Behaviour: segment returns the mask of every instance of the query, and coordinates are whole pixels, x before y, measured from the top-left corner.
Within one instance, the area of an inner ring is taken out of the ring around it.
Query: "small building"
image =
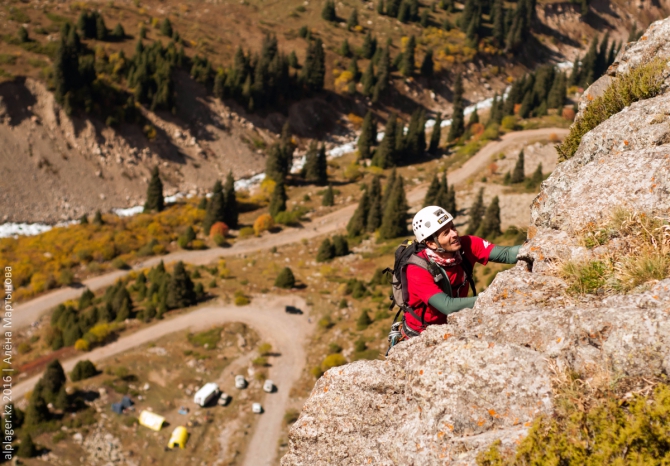
[[[160,431],[165,420],[163,416],[158,415],[149,411],[144,410],[140,413],[139,420],[139,424],[155,431]]]
[[[206,406],[213,398],[219,394],[219,386],[215,383],[211,382],[206,384],[198,390],[194,396],[194,402],[202,407]]]
[[[169,448],[176,448],[177,446],[184,450],[186,442],[188,438],[188,433],[186,428],[182,426],[177,426],[174,430],[171,435],[168,445]]]

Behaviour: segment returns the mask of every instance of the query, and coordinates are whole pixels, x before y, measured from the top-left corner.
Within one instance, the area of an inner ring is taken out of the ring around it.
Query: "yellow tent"
[[[173,431],[168,444],[168,448],[174,448],[178,445],[183,450],[188,437],[188,433],[185,427],[181,426],[177,426]]]
[[[160,431],[164,422],[165,422],[165,418],[149,411],[144,410],[140,413],[139,422],[140,425],[144,426],[156,431]]]

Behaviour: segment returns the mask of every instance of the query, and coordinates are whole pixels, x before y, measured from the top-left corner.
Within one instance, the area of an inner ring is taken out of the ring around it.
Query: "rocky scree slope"
[[[475,464],[477,454],[499,439],[503,448],[513,449],[537,415],[553,413],[552,376],[561,371],[577,371],[589,380],[605,372],[621,377],[651,377],[670,373],[670,278],[654,283],[649,290],[605,297],[593,295],[574,297],[566,293],[568,284],[557,271],[557,265],[568,260],[582,261],[609,254],[617,241],[589,250],[582,245],[583,229],[606,220],[613,209],[623,207],[634,212],[653,212],[667,216],[670,204],[670,93],[666,89],[661,95],[633,104],[584,135],[576,155],[556,168],[531,207],[530,241],[521,249],[521,261],[513,269],[499,274],[474,307],[451,316],[447,325],[430,327],[421,337],[397,346],[386,361],[361,361],[329,370],[316,384],[290,434],[290,449],[282,460],[282,465],[329,464]],[[614,76],[655,56],[670,57],[670,19],[653,23],[640,41],[621,53],[610,74]],[[665,89],[670,81],[665,67]],[[589,91],[595,95],[602,82]]]

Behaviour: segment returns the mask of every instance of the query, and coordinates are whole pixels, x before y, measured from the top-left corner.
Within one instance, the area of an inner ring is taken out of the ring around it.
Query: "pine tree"
[[[25,419],[24,424],[30,426],[36,426],[50,420],[50,414],[47,403],[42,394],[41,384],[38,381],[38,383],[33,390],[28,406],[25,413]]]
[[[350,45],[347,39],[345,38],[340,47],[340,52],[338,53],[344,57],[350,57],[352,54]]]
[[[429,186],[425,196],[423,205],[424,207],[437,205],[437,196],[440,189],[440,182],[438,178],[437,174],[434,174],[433,178]]]
[[[347,21],[346,26],[347,24],[347,29],[350,30],[354,28],[359,25],[358,18],[358,14],[356,9],[353,9]]]
[[[438,150],[440,142],[441,134],[442,113],[437,113],[433,127],[429,145],[428,152],[434,155]]]
[[[505,15],[504,10],[503,0],[494,0],[492,11],[492,22],[493,26],[492,30],[492,34],[494,42],[497,47],[502,49],[504,46],[505,32],[504,19]]]
[[[331,22],[333,22],[337,20],[335,5],[334,1],[330,0],[327,0],[324,5],[321,15],[324,20]]]
[[[484,238],[493,239],[501,234],[501,225],[499,201],[498,196],[495,196],[486,211],[485,216],[476,235]]]
[[[420,27],[424,28],[428,27],[430,19],[429,12],[428,8],[421,11],[420,23]]]
[[[369,29],[366,35],[362,48],[362,57],[366,59],[372,59],[375,53],[377,45],[376,39],[373,38]]]
[[[413,75],[415,63],[415,58],[416,40],[414,35],[411,35],[403,52],[402,58],[401,71],[404,76],[409,76]]]
[[[560,72],[559,72],[554,80],[554,81],[547,97],[547,106],[550,108],[562,108],[567,91],[565,74]]]
[[[284,182],[280,180],[276,185],[271,197],[269,208],[269,212],[272,217],[274,217],[280,212],[286,211],[286,202],[288,198],[285,188]]]
[[[276,279],[274,285],[280,288],[289,289],[294,287],[296,282],[295,277],[292,271],[289,267],[286,267],[281,270]]]
[[[304,66],[302,70],[301,79],[308,88],[313,91],[318,91],[323,89],[325,77],[325,55],[321,39],[317,38],[315,41],[311,42],[308,48]]]
[[[372,165],[379,167],[383,169],[396,165],[398,157],[396,146],[397,142],[396,141],[397,137],[396,133],[397,129],[397,118],[394,113],[389,116],[386,124],[384,138],[375,153],[372,159]]]
[[[470,217],[468,223],[468,227],[466,233],[468,235],[472,235],[478,230],[481,223],[486,210],[483,199],[483,195],[484,189],[481,187],[474,202],[469,209],[469,213]]]
[[[48,364],[41,379],[41,388],[42,394],[46,400],[51,402],[54,401],[55,397],[66,382],[66,375],[58,359],[55,359]]]
[[[431,48],[428,48],[424,57],[421,65],[420,72],[423,77],[429,78],[433,76],[434,68],[433,56],[433,52]]]
[[[166,17],[163,21],[161,25],[160,30],[161,34],[167,37],[172,37],[173,33],[173,29],[170,20]]]
[[[235,183],[232,171],[229,170],[223,190],[223,196],[224,206],[222,221],[230,228],[237,228],[238,224],[239,212],[236,196],[234,183]]]
[[[376,142],[376,123],[374,115],[371,111],[368,111],[363,121],[360,135],[357,142],[359,157],[362,159],[369,159],[371,155],[371,148]]]
[[[407,23],[411,18],[410,9],[410,5],[408,1],[406,0],[402,0],[402,1],[398,10],[397,19],[402,23]]]
[[[383,15],[385,12],[384,6],[384,2],[383,0],[379,0],[377,4],[377,12],[379,15]]]
[[[225,203],[222,185],[220,181],[217,179],[212,190],[212,196],[208,203],[207,210],[202,226],[204,234],[208,235],[213,224],[218,221],[223,221]]]
[[[531,114],[531,112],[534,106],[533,93],[530,89],[525,94],[520,106],[519,111],[519,116],[522,118],[528,118]]]
[[[385,209],[389,199],[393,190],[394,185],[397,178],[397,173],[395,167],[391,172],[387,181],[385,189],[382,198],[382,207]]]
[[[479,116],[477,111],[477,107],[475,105],[475,107],[471,114],[470,113],[470,118],[468,122],[468,126],[472,126],[474,124],[479,123]]]
[[[95,215],[94,213],[93,225],[100,226],[104,225],[105,223],[102,217],[100,210],[96,210]]]
[[[477,13],[477,0],[465,0],[463,10],[460,16],[457,21],[460,28],[463,32],[467,31],[472,21],[472,19],[476,17]]]
[[[153,211],[160,212],[164,210],[163,184],[160,177],[158,166],[153,169],[147,192],[147,196],[144,208],[144,212],[148,212]]]
[[[532,188],[535,188],[541,184],[544,178],[542,171],[543,170],[542,163],[539,163],[532,175],[530,179],[527,181],[527,185]]]
[[[406,220],[408,207],[404,187],[404,181],[402,176],[398,176],[393,186],[393,191],[390,195],[388,201],[385,206],[381,226],[379,232],[379,236],[382,240],[394,238],[407,235],[407,229]]]
[[[322,206],[328,207],[334,205],[334,193],[332,187],[332,185],[329,185],[324,192],[322,200]]]
[[[333,238],[332,243],[334,250],[335,257],[339,257],[344,256],[349,254],[349,245],[347,240],[345,236],[341,235],[335,235]]]
[[[196,298],[194,290],[194,285],[189,274],[186,270],[183,262],[179,261],[175,266],[168,287],[166,299],[166,304],[169,308],[174,309],[186,307],[196,303]]]
[[[335,251],[334,247],[329,238],[325,238],[322,242],[317,252],[316,262],[325,262],[330,260],[335,257]]]
[[[112,35],[116,40],[120,40],[126,37],[125,31],[123,27],[120,23],[117,23],[112,33]]]
[[[21,26],[18,31],[18,32],[17,36],[20,43],[26,43],[30,41],[29,35],[27,30],[25,27]]]
[[[524,152],[525,151],[521,150],[518,156],[518,158],[513,171],[511,175],[511,183],[519,183],[524,181],[525,179],[524,156]]]
[[[96,17],[96,22],[95,26],[96,32],[96,39],[100,41],[104,41],[107,39],[108,31],[104,22],[102,15],[98,14]]]
[[[357,330],[361,331],[366,329],[372,322],[372,321],[368,314],[367,309],[362,309],[361,313],[356,322],[356,326]]]
[[[585,88],[592,83],[593,83],[596,78],[596,66],[597,56],[598,36],[595,36],[592,41],[589,49],[582,61],[580,75],[580,86]]]
[[[359,236],[366,231],[367,222],[370,206],[369,196],[367,190],[365,190],[360,200],[357,208],[347,225],[347,232],[350,237],[354,237]]]
[[[464,114],[463,91],[462,75],[458,74],[456,78],[453,90],[453,109],[452,120],[447,140],[451,142],[460,137],[464,131]]]
[[[360,78],[360,71],[358,67],[357,60],[356,56],[353,56],[350,62],[350,64],[347,70],[348,71],[352,74],[352,80],[357,83]]]
[[[443,172],[436,197],[435,198],[435,205],[439,206],[447,210],[453,214],[447,207],[450,201],[449,196],[449,188],[446,175],[446,172]]]
[[[32,436],[28,433],[22,436],[21,442],[17,450],[17,456],[23,458],[31,458],[37,455],[37,449],[33,441]]]
[[[383,211],[382,206],[382,192],[380,180],[378,176],[375,176],[372,181],[369,193],[369,209],[366,224],[367,231],[373,232],[381,226],[382,216]]]

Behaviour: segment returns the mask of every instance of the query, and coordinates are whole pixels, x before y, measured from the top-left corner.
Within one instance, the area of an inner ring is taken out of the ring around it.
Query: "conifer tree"
[[[397,173],[395,167],[391,172],[387,181],[384,192],[382,198],[382,207],[385,209],[391,194],[393,191],[393,187],[397,178]]]
[[[367,188],[363,193],[356,210],[348,223],[347,228],[348,235],[351,237],[359,236],[366,231],[367,221],[370,207],[369,194],[368,196]]]
[[[420,69],[420,73],[423,77],[428,78],[433,76],[434,69],[433,52],[431,48],[428,48],[422,62]]]
[[[484,189],[481,187],[476,198],[469,210],[469,216],[468,227],[466,233],[468,236],[476,233],[479,228],[482,222],[482,219],[486,211],[483,199],[483,195]]]
[[[403,52],[402,58],[401,71],[404,76],[409,76],[413,75],[415,63],[415,58],[416,40],[414,35],[411,35],[409,39]]]
[[[196,298],[194,290],[194,285],[189,274],[186,270],[182,261],[179,261],[175,266],[168,287],[166,301],[168,308],[174,309],[186,307],[196,303]]]
[[[17,38],[18,36],[19,43],[26,43],[30,41],[28,32],[26,28],[22,26],[21,26],[18,31]]]
[[[362,92],[364,96],[368,97],[372,95],[375,83],[374,69],[372,61],[370,61],[363,75],[361,80],[363,87]]]
[[[230,228],[237,228],[238,224],[239,212],[236,196],[234,183],[235,183],[232,171],[229,170],[223,190],[223,194],[224,208],[222,221]]]
[[[372,181],[369,193],[369,210],[366,223],[367,231],[374,232],[381,225],[383,209],[382,208],[382,191],[379,176],[375,176]]]
[[[274,285],[280,288],[289,289],[294,287],[296,282],[295,277],[292,271],[289,267],[286,267],[281,270],[276,279]]]
[[[542,170],[543,170],[542,163],[539,163],[528,182],[528,186],[534,188],[540,185],[542,182],[544,178]]]
[[[325,238],[322,242],[317,252],[316,262],[325,262],[330,260],[335,257],[335,251],[334,247],[329,238]]]
[[[511,183],[519,183],[525,181],[524,153],[525,151],[521,150],[518,156],[518,158],[513,171],[511,175]]]
[[[30,426],[36,426],[49,420],[50,414],[47,403],[42,393],[41,384],[38,382],[31,395],[30,401],[26,410],[24,424]]]
[[[303,82],[311,91],[318,91],[323,89],[325,76],[325,57],[322,40],[318,38],[308,45],[307,53],[301,76]]]
[[[18,457],[25,458],[31,458],[37,455],[37,449],[33,441],[32,436],[28,433],[22,436],[21,441],[16,453]]]
[[[272,217],[274,217],[280,212],[286,211],[286,202],[288,198],[286,193],[285,186],[283,180],[276,183],[276,185],[271,197],[269,208],[269,212]]]
[[[554,81],[547,97],[547,106],[550,108],[562,108],[567,91],[565,73],[559,72],[554,80]]]
[[[595,36],[592,41],[589,49],[582,60],[580,74],[580,86],[585,88],[593,82],[596,78],[598,36]]]
[[[42,377],[40,380],[40,388],[41,394],[47,402],[54,402],[56,396],[66,382],[66,375],[58,359],[55,359],[48,364]]]
[[[353,56],[350,62],[350,64],[347,70],[352,74],[352,78],[354,82],[358,82],[360,78],[360,71],[358,67],[357,60],[356,56]]]
[[[495,46],[502,49],[504,46],[505,32],[504,19],[505,15],[504,10],[503,0],[494,0],[492,11],[492,25],[493,23],[492,34]]]
[[[97,226],[105,225],[104,224],[105,222],[104,221],[101,214],[100,210],[96,210],[95,215],[94,213],[94,218],[92,223]]]
[[[429,18],[430,18],[429,14],[429,10],[427,8],[423,10],[422,9],[420,20],[420,25],[423,29],[424,28],[428,27],[429,23]]]
[[[433,127],[428,150],[430,154],[435,154],[439,147],[441,135],[442,114],[438,112],[435,119],[435,123]]]
[[[161,34],[167,37],[172,37],[173,33],[173,29],[170,20],[166,17],[163,21],[161,25],[160,30]]]
[[[266,160],[266,168],[265,172],[267,177],[277,182],[283,181],[283,180],[287,173],[287,167],[285,161],[284,154],[281,145],[278,143],[274,143],[270,148]]]
[[[344,57],[349,57],[352,55],[351,48],[347,39],[345,38],[340,47],[340,52],[338,53]]]
[[[496,124],[500,124],[502,120],[503,116],[503,102],[501,97],[496,93],[493,100],[491,109],[490,118],[486,125]]]
[[[357,330],[361,331],[366,329],[372,322],[372,321],[368,314],[367,309],[363,309],[356,322],[356,326]]]
[[[326,0],[321,15],[324,20],[331,22],[333,22],[337,20],[335,5],[334,1],[330,0]]]
[[[326,206],[326,207],[335,205],[334,204],[334,193],[332,187],[332,185],[328,185],[323,195],[322,202],[322,206]]]
[[[163,184],[160,177],[158,166],[153,169],[147,192],[147,196],[144,208],[144,212],[148,212],[153,211],[160,212],[164,210]]]
[[[217,179],[212,190],[212,196],[208,203],[206,212],[202,227],[205,235],[209,235],[211,227],[216,221],[223,221],[223,218],[225,210],[225,203],[222,185],[220,181]]]
[[[484,238],[493,239],[501,234],[501,225],[499,201],[498,196],[495,196],[486,211],[485,216],[476,235]]]
[[[123,27],[120,23],[117,23],[112,33],[112,35],[116,40],[120,40],[126,37],[125,31]]]
[[[393,189],[385,206],[382,221],[379,232],[379,236],[381,240],[396,238],[407,234],[407,229],[406,220],[408,207],[404,187],[404,181],[402,176],[398,176],[393,185]]]
[[[376,39],[373,38],[369,29],[366,35],[362,48],[362,57],[366,59],[372,59],[375,53],[377,45]]]
[[[96,39],[100,41],[103,41],[107,39],[108,31],[104,22],[103,16],[97,13],[95,21]]]
[[[376,83],[373,92],[373,102],[378,102],[382,94],[387,88],[390,75],[390,70],[391,66],[390,59],[390,50],[388,44],[382,51],[378,64]]]
[[[406,23],[411,19],[410,6],[409,2],[406,0],[402,0],[399,7],[397,17],[398,21],[402,23]]]
[[[453,100],[453,109],[452,120],[447,140],[451,142],[460,137],[464,131],[464,114],[463,91],[462,77],[459,73],[456,78],[453,90],[454,95]]]
[[[383,0],[379,0],[377,4],[377,12],[379,15],[383,15],[385,12],[384,6],[384,2]]]
[[[440,189],[440,182],[438,178],[437,174],[434,174],[433,178],[429,186],[425,196],[423,206],[425,207],[430,206],[437,205],[437,199],[438,193]]]
[[[353,9],[347,21],[347,29],[350,30],[359,25],[358,18],[358,14],[356,9]]]
[[[479,123],[479,117],[476,106],[475,107],[471,114],[470,115],[470,120],[469,118],[468,126],[472,126],[474,124]]]
[[[446,172],[443,172],[440,182],[438,191],[435,200],[435,205],[439,206],[449,211],[454,216],[454,212],[446,208],[449,203],[449,188],[446,175]]]
[[[332,243],[334,250],[335,257],[339,257],[344,256],[349,254],[349,247],[347,239],[344,235],[335,235],[333,238]]]
[[[383,169],[396,165],[398,157],[398,154],[396,149],[397,129],[397,118],[394,113],[389,116],[386,124],[384,138],[375,153],[372,159],[372,165],[379,167]]]

